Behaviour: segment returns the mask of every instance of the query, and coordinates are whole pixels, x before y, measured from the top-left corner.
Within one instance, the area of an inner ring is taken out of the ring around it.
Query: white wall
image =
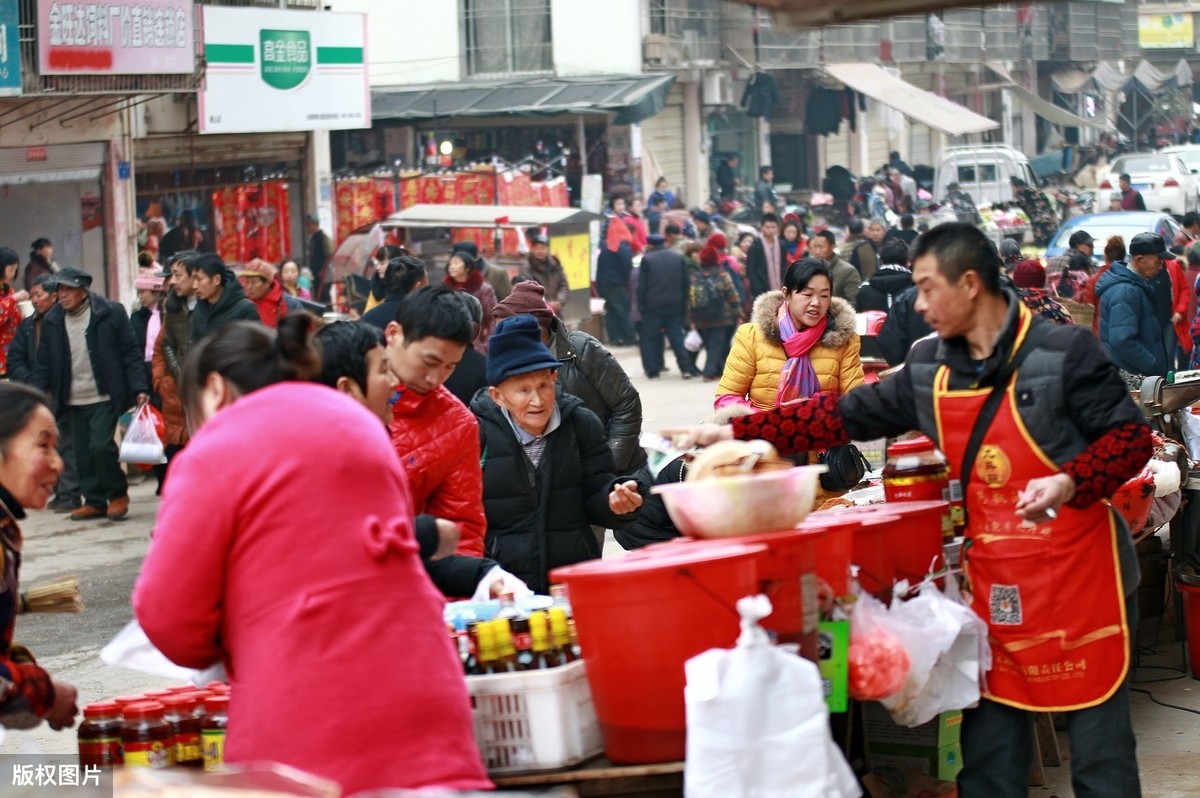
[[[588,2],[584,0],[551,0],[551,10],[553,57],[556,74],[560,76],[595,74],[639,74],[642,70],[643,11],[641,0],[606,0],[602,2]]]
[[[367,13],[368,55],[371,86],[415,84],[460,80],[462,76],[460,61],[459,3],[455,0],[326,0],[332,11]]]

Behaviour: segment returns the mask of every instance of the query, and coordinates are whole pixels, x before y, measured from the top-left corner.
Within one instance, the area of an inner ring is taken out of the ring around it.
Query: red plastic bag
[[[1128,524],[1131,534],[1135,535],[1142,531],[1148,523],[1154,500],[1154,473],[1147,467],[1121,486],[1113,495],[1111,502]]]
[[[848,655],[849,670],[848,685],[850,696],[857,700],[880,700],[898,693],[905,685],[911,666],[911,659],[901,640],[888,629],[888,609],[871,595],[863,593],[858,596],[851,619],[851,637]]]

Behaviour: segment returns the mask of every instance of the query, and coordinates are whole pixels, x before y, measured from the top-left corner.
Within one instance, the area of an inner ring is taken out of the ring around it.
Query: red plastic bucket
[[[835,598],[850,594],[849,578],[855,532],[861,525],[861,518],[837,511],[812,512],[799,526],[797,530],[814,537],[816,544],[817,561],[816,568],[818,578],[829,585]]]
[[[1200,680],[1200,587],[1189,585],[1177,581],[1176,586],[1182,597],[1188,649],[1189,662],[1193,679]]]
[[[905,579],[914,584],[922,580],[932,567],[941,565],[944,543],[942,522],[947,503],[940,501],[889,502],[888,503],[847,509],[843,512],[859,516],[863,524],[854,537],[853,561],[859,568],[859,581],[864,591],[883,597],[890,597],[893,582]]]
[[[736,600],[758,592],[757,558],[765,546],[728,543],[718,546],[675,546],[676,551],[638,552],[619,559],[591,561],[552,570],[552,581],[567,584],[596,712],[604,736],[606,756],[615,763],[638,764],[678,761],[685,757],[684,662],[709,648],[732,648],[740,632]]]
[[[779,642],[799,644],[802,655],[816,663],[818,655],[817,624],[819,620],[816,568],[817,554],[817,537],[801,530],[792,529],[724,539],[700,539],[681,538],[642,549],[645,553],[678,551],[682,548],[697,548],[727,546],[731,541],[740,544],[761,544],[766,548],[757,558],[759,591],[772,601],[772,613],[761,621],[764,628],[774,631]]]

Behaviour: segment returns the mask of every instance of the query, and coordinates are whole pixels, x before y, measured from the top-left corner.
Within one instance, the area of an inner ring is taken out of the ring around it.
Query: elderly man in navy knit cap
[[[485,553],[539,594],[548,592],[550,569],[602,556],[602,549],[590,525],[619,529],[636,520],[646,486],[638,479],[616,475],[612,453],[599,420],[577,397],[556,391],[558,360],[543,343],[539,323],[533,316],[520,315],[500,321],[490,341],[487,372],[489,390],[478,394],[470,406],[479,421],[482,447],[483,499],[487,522]]]

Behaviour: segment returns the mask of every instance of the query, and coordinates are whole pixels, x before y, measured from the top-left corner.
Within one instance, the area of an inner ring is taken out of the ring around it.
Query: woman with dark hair
[[[249,299],[233,273],[216,254],[203,254],[187,260],[184,267],[192,278],[198,300],[192,316],[192,341],[197,342],[231,322],[241,320],[261,322],[260,315],[255,303]]]
[[[55,490],[55,484],[63,469],[63,462],[57,451],[58,431],[46,395],[29,386],[16,383],[0,383],[0,727],[11,729],[35,728],[44,718],[53,730],[72,727],[77,712],[75,687],[55,680],[32,660],[28,652],[12,643],[15,619],[20,607],[19,571],[23,538],[17,521],[24,518],[26,508],[44,509]]]
[[[25,269],[24,282],[27,291],[31,286],[34,278],[44,274],[48,275],[56,273],[59,269],[58,265],[53,262],[53,249],[52,242],[47,238],[41,237],[32,242],[31,247],[30,259]]]
[[[807,256],[789,266],[785,274],[783,290],[764,293],[755,300],[751,321],[738,327],[718,389],[714,407],[720,409],[732,404],[749,405],[761,410],[785,405],[820,392],[843,394],[863,383],[864,378],[860,355],[860,340],[855,331],[856,312],[849,303],[832,295],[832,276],[822,260]]]
[[[150,640],[173,662],[200,669],[223,661],[233,686],[225,757],[230,763],[272,759],[337,781],[345,793],[393,788],[463,790],[491,788],[474,744],[470,704],[457,657],[442,621],[442,601],[422,570],[407,479],[379,416],[342,392],[309,382],[322,372],[310,331],[313,317],[300,313],[284,316],[275,332],[255,323],[233,323],[192,347],[180,386],[194,436],[172,465],[149,552],[132,598],[137,617]],[[314,699],[343,721],[313,723]],[[310,475],[315,461],[324,464],[325,476],[314,482]],[[252,449],[256,453],[231,467],[231,458]],[[404,678],[379,678],[386,673],[402,673]]]
[[[7,356],[9,348],[16,335],[22,319],[19,302],[28,298],[29,294],[26,290],[16,291],[16,281],[20,268],[19,258],[16,252],[6,247],[0,247],[0,380],[7,379]]]
[[[300,267],[293,258],[285,258],[280,265],[279,272],[280,283],[284,292],[294,297],[305,300],[311,300],[311,292],[299,284],[300,274]]]
[[[786,220],[780,229],[780,239],[784,254],[788,263],[799,259],[805,252],[805,241],[800,223],[793,219]]]
[[[481,354],[486,355],[494,321],[493,313],[498,301],[496,293],[492,286],[485,281],[478,260],[465,251],[460,250],[452,253],[447,266],[447,274],[442,283],[454,291],[466,292],[474,296],[480,301],[483,311],[479,332],[474,342],[474,349]]]

